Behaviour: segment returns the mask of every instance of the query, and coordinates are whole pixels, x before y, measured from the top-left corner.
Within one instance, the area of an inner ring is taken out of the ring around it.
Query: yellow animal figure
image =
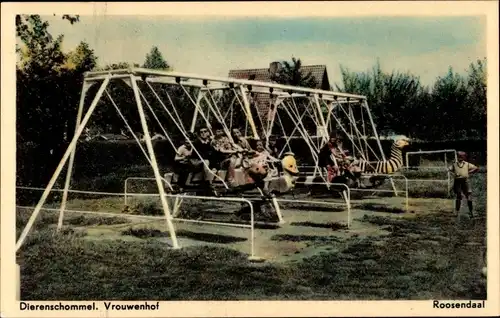
[[[295,153],[289,152],[284,155],[281,161],[281,166],[283,173],[281,176],[272,178],[266,181],[266,190],[272,193],[287,193],[295,187],[295,183],[299,173],[299,172],[294,154]]]

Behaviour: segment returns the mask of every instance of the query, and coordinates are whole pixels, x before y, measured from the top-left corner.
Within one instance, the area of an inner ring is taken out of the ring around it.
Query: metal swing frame
[[[210,96],[210,90],[219,89],[239,89],[240,91],[247,117],[253,136],[256,140],[260,139],[255,123],[251,114],[251,108],[248,98],[249,92],[273,93],[277,94],[283,103],[286,94],[293,96],[312,96],[319,120],[322,125],[322,144],[326,143],[328,134],[326,122],[321,109],[321,102],[329,101],[344,102],[351,100],[359,100],[368,111],[370,119],[383,159],[385,158],[366,100],[365,96],[271,83],[184,73],[163,71],[140,68],[90,72],[85,73],[76,121],[75,133],[71,141],[34,210],[27,224],[16,243],[16,251],[20,249],[33,226],[48,196],[65,165],[68,164],[58,223],[58,230],[62,225],[66,205],[78,141],[104,93],[111,99],[106,89],[110,81],[120,79],[129,85],[133,90],[146,145],[146,150],[139,144],[144,154],[152,167],[166,221],[174,248],[180,248],[175,232],[173,218],[164,187],[165,181],[161,176],[154,150],[143,106],[142,99],[145,99],[138,87],[137,81],[143,81],[151,88],[150,83],[177,84],[185,90],[185,86],[189,86],[201,88],[197,101],[191,100],[198,108],[202,99],[207,97],[203,95],[207,89]],[[90,87],[100,81],[100,86],[86,113],[83,112],[85,98]],[[112,103],[122,118],[126,121],[115,102]],[[154,93],[166,111],[166,107],[153,89]],[[195,117],[190,129],[194,130]],[[168,113],[173,118],[179,114]],[[146,107],[152,109],[146,99]],[[132,132],[135,139],[139,141],[136,135]],[[188,137],[183,132],[184,138]],[[268,132],[265,139],[269,138]],[[270,120],[274,123],[274,117]],[[131,131],[130,127],[127,123],[127,127]]]
[[[325,95],[321,93],[294,93],[290,91],[277,94],[276,102],[272,106],[268,115],[270,124],[266,133],[267,143],[274,125],[277,121],[282,129],[282,133],[285,138],[285,144],[281,150],[280,155],[285,151],[287,147],[291,151],[289,143],[298,130],[300,136],[305,142],[312,156],[314,164],[314,170],[311,179],[320,177],[329,189],[325,173],[320,168],[318,164],[318,154],[320,149],[328,142],[329,136],[329,132],[333,131],[332,126],[336,125],[348,138],[352,145],[352,152],[354,156],[358,155],[367,162],[370,155],[379,160],[386,160],[386,159],[368,103],[364,96],[355,96],[341,97],[334,93]],[[314,136],[318,139],[316,145],[313,139],[314,137],[309,134],[304,126],[303,121],[306,116],[316,124],[318,130],[319,136]],[[281,122],[281,117],[278,110],[282,110],[293,122],[295,127],[289,136],[287,135]],[[368,142],[369,136],[367,136],[367,125],[364,118],[365,112],[369,120],[369,123],[378,147],[378,152],[371,147]],[[308,102],[301,115],[294,98],[306,98]],[[358,107],[361,114],[361,132],[356,121],[354,114],[353,107]],[[348,128],[346,128],[335,111],[342,111],[348,121]],[[391,177],[390,178],[394,192],[396,196],[398,192]],[[348,109],[345,110],[343,105],[347,105]],[[335,165],[337,165],[335,158],[333,158]]]

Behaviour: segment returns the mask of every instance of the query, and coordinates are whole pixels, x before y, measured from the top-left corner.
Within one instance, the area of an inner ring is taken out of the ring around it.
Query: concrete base
[[[261,263],[266,261],[266,259],[261,257],[255,256],[251,256],[247,259],[251,262],[257,263]]]

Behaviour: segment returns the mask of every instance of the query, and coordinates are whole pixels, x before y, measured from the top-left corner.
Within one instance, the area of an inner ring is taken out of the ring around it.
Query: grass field
[[[486,210],[486,174],[478,174],[471,178],[477,218],[468,219],[465,204],[458,218],[453,212],[453,202],[448,198],[412,198],[409,203],[411,212],[405,212],[403,198],[374,198],[353,200],[351,229],[345,227],[346,214],[343,206],[328,209],[287,203],[283,208],[287,223],[280,228],[257,228],[255,239],[256,254],[267,259],[263,264],[248,261],[249,243],[247,230],[178,224],[178,237],[186,247],[177,251],[168,248],[169,237],[164,221],[138,219],[123,214],[123,200],[118,198],[75,199],[68,202],[68,209],[105,210],[118,215],[112,217],[92,215],[66,214],[64,232],[54,235],[58,214],[54,212],[42,212],[33,231],[18,255],[18,262],[21,267],[22,300],[136,300],[141,299],[170,300],[279,300],[436,299],[486,299],[485,281],[480,277],[486,232],[485,218]],[[160,213],[154,202],[130,203],[136,211],[152,215]],[[31,210],[18,208],[16,224],[18,235],[26,223]],[[213,216],[236,208],[213,203],[202,206]],[[186,212],[202,207],[193,203],[186,206]]]

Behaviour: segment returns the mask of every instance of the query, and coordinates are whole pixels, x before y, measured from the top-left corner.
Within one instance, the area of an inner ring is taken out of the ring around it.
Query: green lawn
[[[22,300],[134,300],[143,299],[166,300],[279,300],[302,299],[320,300],[379,299],[486,299],[485,287],[480,275],[485,236],[485,218],[470,219],[465,215],[458,218],[451,213],[452,201],[447,207],[431,199],[412,202],[414,206],[421,205],[417,213],[391,215],[376,210],[358,220],[360,227],[380,229],[381,235],[348,235],[344,228],[323,226],[316,223],[291,225],[314,226],[319,235],[272,235],[269,244],[288,243],[291,247],[300,245],[318,249],[312,255],[283,262],[250,263],[244,253],[219,245],[185,247],[180,250],[171,250],[160,240],[166,233],[138,223],[131,227],[131,221],[122,217],[69,216],[65,219],[66,229],[62,234],[52,235],[57,221],[57,213],[42,212],[34,229],[18,256],[22,278]],[[476,211],[479,216],[485,216],[485,174],[478,174],[471,180],[474,188]],[[19,209],[17,220],[18,235],[29,217],[29,211]],[[113,200],[102,199],[90,203],[96,209],[113,206]],[[85,200],[71,202],[74,207],[85,204]],[[109,229],[114,229],[114,236],[107,235]],[[95,236],[96,231],[100,231],[100,236]]]

